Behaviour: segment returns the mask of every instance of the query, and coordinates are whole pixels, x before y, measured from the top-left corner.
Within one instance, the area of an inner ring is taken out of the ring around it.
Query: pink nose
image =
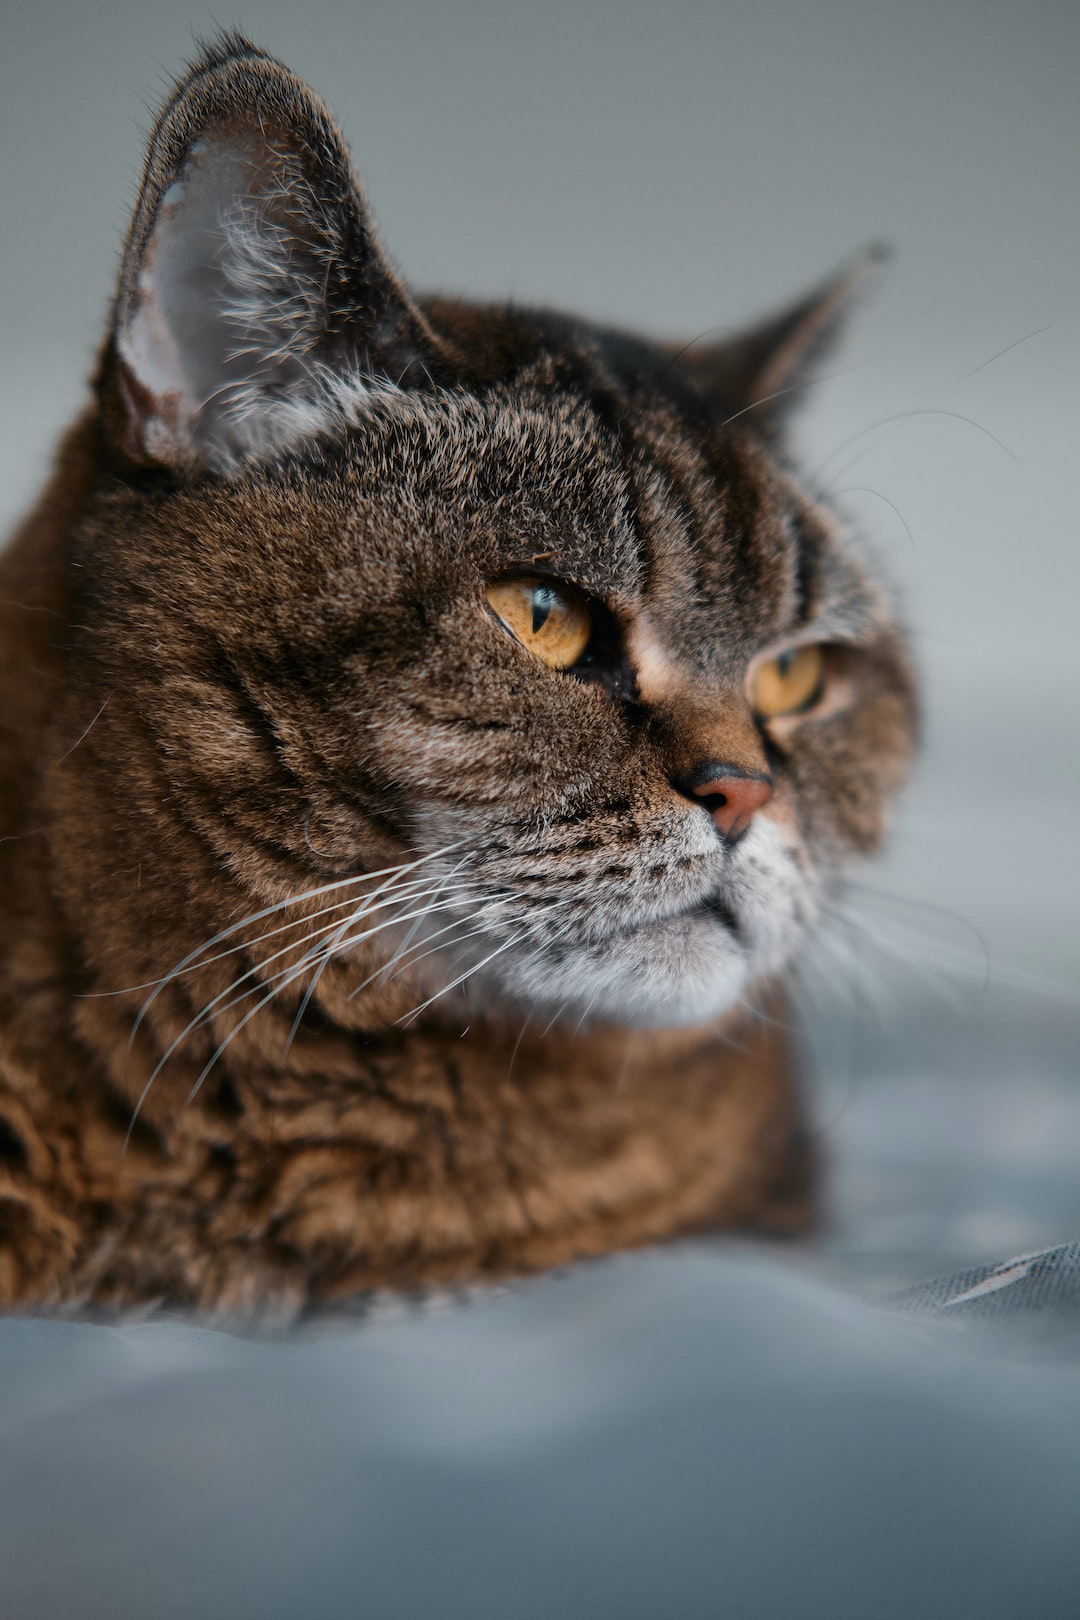
[[[694,785],[691,791],[695,797],[710,801],[705,806],[710,812],[719,831],[726,840],[733,841],[742,835],[755,812],[762,808],[771,798],[773,790],[771,780],[762,776],[747,776],[727,773],[719,766],[716,775]]]

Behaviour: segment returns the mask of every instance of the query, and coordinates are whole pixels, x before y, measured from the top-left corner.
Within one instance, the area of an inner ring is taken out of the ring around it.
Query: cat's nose
[[[733,843],[745,832],[754,814],[770,800],[773,790],[772,780],[764,773],[750,773],[725,765],[711,765],[697,772],[686,788],[688,794],[702,801],[724,839]]]

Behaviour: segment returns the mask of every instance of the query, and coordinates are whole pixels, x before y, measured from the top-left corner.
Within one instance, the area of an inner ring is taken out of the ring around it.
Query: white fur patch
[[[694,862],[692,879],[674,878],[661,899],[650,895],[631,876],[621,896],[597,892],[596,905],[576,914],[560,911],[559,885],[553,881],[549,923],[546,909],[515,902],[512,882],[471,903],[460,928],[449,927],[445,911],[436,919],[443,943],[426,960],[434,995],[460,977],[472,1001],[488,998],[547,1022],[611,1021],[634,1027],[689,1025],[720,1019],[759,985],[784,969],[799,949],[817,909],[817,886],[784,827],[760,813],[735,848],[724,847],[706,811],[689,810],[680,814],[669,841]],[[658,851],[645,839],[638,857],[641,867]],[[737,920],[734,932],[722,915],[725,907]],[[438,826],[439,839],[449,836],[450,820]]]

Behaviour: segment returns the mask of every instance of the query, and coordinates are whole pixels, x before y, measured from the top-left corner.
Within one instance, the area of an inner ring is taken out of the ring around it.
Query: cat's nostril
[[[711,814],[719,832],[729,842],[737,840],[745,832],[754,814],[764,806],[772,796],[773,786],[771,779],[763,773],[746,773],[730,767],[716,767],[700,773],[683,791],[701,802],[703,807]]]

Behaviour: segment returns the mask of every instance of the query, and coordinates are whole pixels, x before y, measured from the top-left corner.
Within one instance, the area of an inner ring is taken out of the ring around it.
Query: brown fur
[[[515,1274],[709,1225],[796,1224],[810,1207],[779,977],[806,932],[816,898],[853,854],[873,849],[911,748],[914,700],[903,647],[881,597],[827,515],[798,488],[777,446],[779,406],[833,315],[841,283],[737,344],[685,355],[553,316],[411,298],[382,259],[335,127],[306,87],[243,41],[224,40],[179,87],[156,128],[92,409],[67,437],[45,497],[0,564],[0,899],[0,1300],[113,1306],[161,1298],[221,1311],[292,1310],[365,1291]],[[739,857],[743,894],[784,900],[789,934],[731,1009],[687,1027],[635,1029],[572,995],[593,969],[603,986],[616,939],[651,973],[641,918],[694,915]],[[240,166],[250,218],[278,253],[265,322],[212,335],[221,387],[204,401],[186,381],[159,387],[158,269],[220,141]],[[484,581],[524,567],[570,582],[596,602],[595,660],[569,675],[532,662],[483,606]],[[773,777],[770,832],[794,899],[744,852],[704,849],[693,783],[711,761]],[[746,703],[746,668],[767,647],[811,632],[828,644],[829,701],[804,721],[761,726]],[[302,951],[323,906],[381,893],[402,921],[310,967]],[[445,943],[410,949],[408,892],[430,903],[469,881]],[[420,859],[445,887],[375,875]],[[522,989],[566,959],[567,994]],[[297,969],[274,996],[262,960],[283,950],[273,967]],[[282,317],[279,284],[300,294]],[[307,410],[302,432],[281,402]]]

